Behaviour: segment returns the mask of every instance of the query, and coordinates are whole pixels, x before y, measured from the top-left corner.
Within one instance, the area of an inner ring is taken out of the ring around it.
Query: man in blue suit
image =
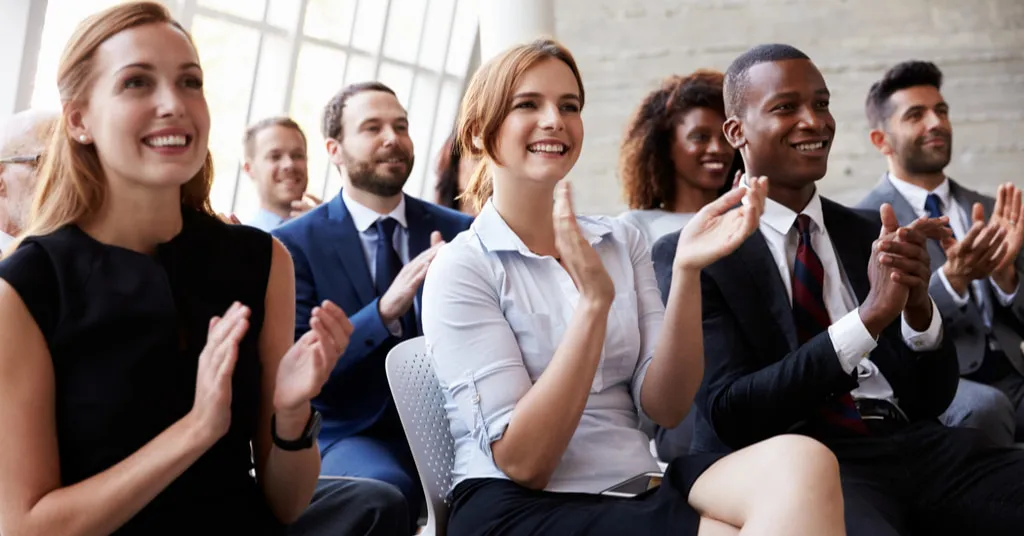
[[[326,298],[342,306],[355,328],[349,345],[314,404],[323,417],[319,441],[322,457],[322,475],[372,478],[395,485],[407,499],[413,523],[423,500],[412,456],[389,389],[384,366],[385,356],[398,342],[420,335],[419,298],[427,268],[442,244],[470,226],[470,216],[404,195],[402,189],[413,167],[414,153],[406,112],[390,88],[374,81],[346,86],[333,97],[323,111],[322,130],[330,160],[343,173],[343,190],[328,202],[273,231],[293,256],[296,279],[296,339],[308,331],[312,310]]]

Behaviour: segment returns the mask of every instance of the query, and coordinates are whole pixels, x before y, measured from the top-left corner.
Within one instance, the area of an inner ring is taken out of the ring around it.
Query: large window
[[[310,192],[330,198],[340,186],[340,175],[329,166],[320,129],[321,111],[331,96],[345,84],[377,79],[392,87],[409,112],[416,162],[406,189],[412,195],[429,195],[437,153],[451,132],[473,53],[478,28],[474,0],[193,0],[163,0],[194,36],[205,73],[205,89],[212,116],[210,146],[215,162],[215,181],[211,199],[217,211],[238,211],[244,216],[256,206],[255,189],[241,171],[243,134],[246,125],[271,115],[289,115],[303,127],[309,140]],[[75,25],[85,16],[122,0],[49,0],[32,101],[33,107],[56,107],[55,73],[59,55]]]

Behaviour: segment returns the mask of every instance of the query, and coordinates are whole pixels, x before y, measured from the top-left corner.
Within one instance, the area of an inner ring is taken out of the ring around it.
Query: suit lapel
[[[756,232],[742,244],[734,257],[745,273],[745,279],[751,282],[757,291],[755,303],[766,304],[777,324],[779,329],[784,335],[790,351],[795,350],[798,346],[796,329],[792,310],[787,291],[778,268],[763,236],[760,231]]]
[[[336,254],[345,273],[346,278],[352,285],[362,304],[367,304],[375,298],[374,286],[370,274],[359,233],[339,193],[330,203],[329,212],[329,224],[318,229],[325,235],[318,240],[322,245]]]
[[[406,195],[406,214],[408,226],[408,235],[409,239],[408,248],[410,261],[430,247],[430,235],[436,228],[432,215],[428,212],[422,202]],[[421,284],[417,292],[417,302],[421,301],[423,288]]]
[[[828,199],[822,198],[823,219],[834,249],[841,264],[842,271],[852,287],[858,302],[862,304],[870,290],[870,282],[865,269],[870,251],[864,248],[862,239],[852,231],[864,225],[864,221],[858,221],[855,213],[840,207]],[[904,199],[904,204],[908,205]]]

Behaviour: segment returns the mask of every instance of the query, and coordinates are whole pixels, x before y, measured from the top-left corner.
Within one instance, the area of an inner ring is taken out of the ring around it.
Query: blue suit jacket
[[[272,233],[287,247],[293,259],[296,281],[296,340],[309,330],[311,309],[326,299],[340,306],[350,318],[354,328],[349,344],[313,405],[322,413],[326,430],[336,437],[355,435],[377,421],[392,400],[384,366],[386,354],[399,340],[391,336],[378,314],[378,301],[359,235],[339,193],[334,199],[277,228]],[[430,234],[437,229],[447,242],[469,227],[472,217],[406,195],[406,211],[410,259],[430,247]]]

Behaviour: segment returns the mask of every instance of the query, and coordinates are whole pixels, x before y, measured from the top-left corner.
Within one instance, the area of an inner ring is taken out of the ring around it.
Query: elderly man
[[[25,110],[0,121],[0,247],[4,247],[26,226],[36,181],[36,174],[44,149],[58,118],[55,112],[36,110]]]

